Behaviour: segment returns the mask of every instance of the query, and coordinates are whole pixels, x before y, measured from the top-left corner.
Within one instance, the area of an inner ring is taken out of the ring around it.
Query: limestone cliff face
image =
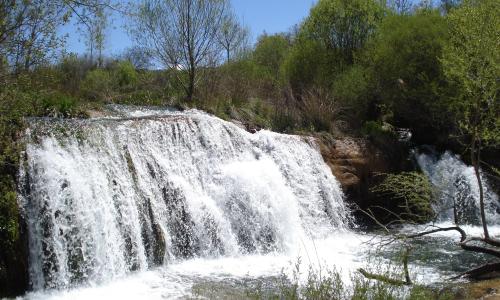
[[[333,173],[341,183],[344,189],[349,190],[355,189],[375,172],[382,172],[387,169],[385,160],[382,154],[379,150],[370,145],[366,140],[349,138],[339,140],[335,140],[329,143],[321,143],[321,152],[325,160],[332,170]]]
[[[333,173],[340,182],[345,193],[348,201],[358,204],[363,208],[369,207],[374,200],[374,196],[369,191],[370,187],[378,181],[377,174],[382,173],[399,172],[408,168],[408,153],[406,149],[400,145],[394,144],[377,144],[366,138],[343,137],[339,139],[335,139],[331,137],[321,136],[316,138],[325,161],[330,167]]]

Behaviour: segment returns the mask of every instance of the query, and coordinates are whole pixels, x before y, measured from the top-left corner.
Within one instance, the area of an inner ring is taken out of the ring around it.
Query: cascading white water
[[[20,172],[21,192],[20,205],[28,224],[30,257],[30,276],[33,289],[66,287],[85,282],[104,282],[135,270],[147,270],[154,266],[194,257],[231,257],[236,255],[291,251],[307,239],[323,238],[346,229],[350,218],[338,183],[326,165],[311,139],[262,131],[253,135],[233,124],[197,111],[177,112],[121,109],[122,117],[81,120],[33,120],[26,134],[27,146]]]
[[[421,153],[416,156],[418,164],[423,171],[429,178],[435,187],[438,194],[438,200],[435,204],[435,210],[439,215],[440,221],[453,221],[455,217],[454,212],[455,206],[458,220],[460,224],[472,224],[476,225],[480,224],[479,205],[479,188],[473,167],[467,165],[461,161],[460,157],[449,152],[446,152],[440,156],[435,154]],[[487,178],[483,174],[486,216],[488,224],[500,224],[500,204],[498,196],[492,191],[488,184]]]

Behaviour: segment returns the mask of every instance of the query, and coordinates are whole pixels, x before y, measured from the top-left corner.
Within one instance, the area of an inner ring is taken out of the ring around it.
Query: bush
[[[26,277],[25,266],[26,258],[21,248],[20,233],[21,226],[19,222],[20,218],[17,204],[16,185],[15,181],[19,166],[19,159],[22,146],[18,140],[19,134],[24,127],[22,118],[26,115],[34,115],[38,109],[36,103],[32,94],[25,91],[19,91],[14,85],[5,85],[0,92],[0,297],[7,296],[21,292],[26,288],[23,276]]]
[[[0,184],[0,188],[2,193],[0,197],[0,248],[4,250],[4,251],[0,250],[0,252],[5,252],[5,248],[6,249],[11,249],[15,244],[19,237],[19,226],[18,222],[19,214],[17,204],[17,196],[14,191],[14,184],[11,180],[4,177]]]
[[[92,67],[92,62],[86,58],[79,57],[75,54],[71,54],[69,55],[63,56],[56,68],[61,71],[64,79],[62,83],[65,90],[73,95],[74,95],[79,91],[81,82],[83,81],[87,73]]]
[[[298,39],[285,58],[281,67],[281,71],[285,80],[291,85],[294,91],[299,93],[315,85],[327,88],[330,87],[336,72],[333,66],[334,59],[322,45],[314,40],[304,39]]]
[[[218,96],[229,100],[236,105],[240,105],[246,102],[251,98],[256,98],[263,94],[269,95],[273,93],[273,89],[272,84],[273,78],[268,69],[265,67],[258,64],[255,61],[248,59],[237,61],[224,65],[218,70],[219,80],[217,89],[218,91]]]
[[[114,87],[114,81],[111,75],[108,71],[101,69],[96,69],[87,73],[81,85],[81,89],[84,96],[91,100],[109,100]]]
[[[366,69],[358,65],[354,65],[345,72],[339,75],[333,84],[333,95],[338,102],[343,106],[350,119],[352,125],[359,126],[361,121],[367,119],[369,110],[370,86],[368,75]]]
[[[388,137],[394,137],[395,135],[393,128],[390,124],[379,121],[368,121],[364,123],[364,124],[361,131],[363,134],[375,139],[379,138]]]
[[[283,61],[290,46],[290,42],[288,40],[284,35],[278,34],[272,35],[268,35],[264,34],[258,38],[257,44],[253,53],[253,58],[256,63],[261,66],[264,67],[275,80],[279,80],[280,68]]]
[[[296,130],[300,125],[300,119],[299,115],[296,110],[292,108],[282,107],[280,108],[276,107],[272,119],[272,130],[278,132],[292,132]]]
[[[46,95],[41,95],[41,110],[38,114],[43,116],[62,117],[75,117],[80,115],[77,105],[77,101],[73,97],[63,94],[59,92],[53,92]]]
[[[116,80],[118,81],[118,85],[121,87],[133,85],[137,83],[138,79],[138,75],[133,65],[128,61],[122,61],[117,64],[117,66],[115,72]]]
[[[335,123],[339,123],[340,119],[341,107],[327,91],[323,89],[313,89],[306,92],[302,99],[302,120],[304,128],[319,132],[322,131],[331,132]]]

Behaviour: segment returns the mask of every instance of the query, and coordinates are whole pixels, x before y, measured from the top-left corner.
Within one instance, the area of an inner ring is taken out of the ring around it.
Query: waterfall
[[[30,278],[33,289],[60,288],[86,283],[100,283],[126,274],[181,260],[199,257],[216,257],[291,251],[305,239],[318,239],[347,229],[350,218],[339,184],[321,157],[313,139],[264,131],[251,134],[233,124],[195,110],[181,112],[114,107],[119,113],[108,117],[83,120],[32,119],[25,134],[26,146],[20,169],[20,207],[28,226]]]
[[[437,201],[434,205],[440,221],[454,221],[454,207],[456,207],[457,221],[462,224],[480,225],[479,196],[479,187],[475,175],[473,167],[467,165],[462,161],[458,155],[455,155],[450,152],[446,152],[440,156],[435,153],[421,153],[416,156],[418,164],[423,171],[429,178],[434,186],[436,187]],[[498,196],[492,190],[488,183],[487,177],[482,172],[485,201],[485,210],[488,224],[500,224],[500,204]]]

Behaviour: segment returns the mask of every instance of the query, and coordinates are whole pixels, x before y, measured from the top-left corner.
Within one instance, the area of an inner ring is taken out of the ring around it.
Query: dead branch
[[[498,263],[489,263],[479,267],[467,271],[456,276],[450,279],[457,279],[463,277],[467,277],[473,279],[481,279],[482,276],[489,273],[499,272],[500,274],[500,262],[496,262]]]
[[[450,231],[456,231],[460,233],[461,237],[459,245],[462,249],[469,251],[482,253],[491,255],[500,258],[500,251],[498,250],[486,247],[467,244],[472,241],[479,241],[490,244],[490,239],[486,238],[475,238],[467,239],[467,236],[464,230],[457,226],[452,227],[440,228],[434,230],[426,231],[411,235],[405,237],[410,238],[415,238],[424,236],[439,232]]]
[[[411,282],[409,282],[392,278],[383,275],[371,273],[361,268],[357,270],[365,277],[369,279],[371,279],[387,283],[393,285],[400,286],[407,285],[411,285]]]

